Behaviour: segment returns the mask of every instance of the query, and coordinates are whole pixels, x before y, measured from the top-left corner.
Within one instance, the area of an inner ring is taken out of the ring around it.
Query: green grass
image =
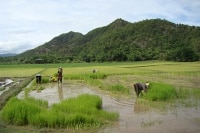
[[[18,99],[15,97],[10,99],[6,105],[3,109],[1,115],[2,117],[7,123],[17,125],[31,125],[39,127],[58,128],[74,128],[78,129],[92,127],[99,127],[105,124],[107,124],[118,119],[118,114],[113,112],[107,112],[103,110],[102,109],[102,101],[100,97],[95,95],[83,94],[75,98],[72,98],[65,100],[58,104],[54,104],[51,108],[48,108],[48,104],[46,101],[38,100],[31,98],[26,99],[22,100],[23,99]]]

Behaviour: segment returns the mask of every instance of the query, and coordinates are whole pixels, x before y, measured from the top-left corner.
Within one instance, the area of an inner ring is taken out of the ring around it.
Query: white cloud
[[[24,42],[16,41],[8,40],[10,41],[3,41],[5,42],[0,41],[0,48],[1,54],[10,53],[18,53],[22,51],[26,50],[30,48],[31,45],[32,47],[33,48],[32,44],[29,43],[31,42],[26,42],[22,41]]]
[[[60,34],[72,31],[80,32],[84,34],[95,28],[107,25],[116,19],[121,18],[126,20],[130,22],[134,22],[146,19],[159,18],[166,19],[175,23],[180,23],[192,25],[200,26],[200,1],[198,0],[129,0],[108,0],[110,1],[104,0],[46,0],[7,0],[1,1],[0,8],[0,48],[0,53],[9,52],[22,52],[25,50],[33,48],[43,44],[51,39],[56,36]]]

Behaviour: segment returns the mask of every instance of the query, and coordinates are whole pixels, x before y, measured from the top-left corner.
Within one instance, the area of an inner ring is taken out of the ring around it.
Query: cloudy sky
[[[106,26],[118,18],[121,18],[130,22],[137,22],[142,20],[149,19],[159,18],[168,20],[175,23],[180,23],[189,25],[200,26],[200,0],[0,0],[0,54],[9,53],[20,53],[26,50],[34,48],[45,43],[49,41],[54,37],[59,35],[63,33],[67,33],[71,31],[79,32],[85,34],[90,31],[98,27]]]

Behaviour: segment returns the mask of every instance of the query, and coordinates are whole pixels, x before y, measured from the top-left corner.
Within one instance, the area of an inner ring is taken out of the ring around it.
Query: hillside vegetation
[[[97,28],[91,31],[84,35],[80,33],[75,32],[71,32],[59,35],[48,42],[34,49],[25,52],[19,55],[13,57],[1,58],[1,62],[6,62],[35,63],[52,63],[75,62],[96,62],[119,61],[133,61],[156,60],[185,61],[200,61],[200,27],[173,23],[166,20],[157,19],[145,20],[135,23],[131,23],[121,19],[118,19],[106,26]]]

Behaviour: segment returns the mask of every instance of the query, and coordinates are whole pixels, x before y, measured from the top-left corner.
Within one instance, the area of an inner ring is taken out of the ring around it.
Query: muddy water
[[[160,133],[196,133],[200,132],[200,108],[181,108],[173,110],[169,110],[164,112],[159,112],[151,110],[149,108],[138,105],[136,101],[134,96],[130,98],[126,98],[116,97],[105,92],[97,89],[86,86],[82,84],[66,83],[59,85],[55,83],[51,83],[46,85],[45,84],[45,89],[41,91],[33,91],[29,93],[29,95],[39,99],[43,99],[48,101],[50,107],[54,103],[58,103],[62,100],[67,98],[74,97],[81,94],[86,93],[99,95],[103,101],[103,109],[109,111],[115,111],[119,113],[119,119],[116,123],[111,126],[105,127],[97,131],[92,132],[107,133],[131,133],[136,132],[143,133],[147,132]],[[22,98],[24,96],[24,92],[22,92],[17,96]]]

